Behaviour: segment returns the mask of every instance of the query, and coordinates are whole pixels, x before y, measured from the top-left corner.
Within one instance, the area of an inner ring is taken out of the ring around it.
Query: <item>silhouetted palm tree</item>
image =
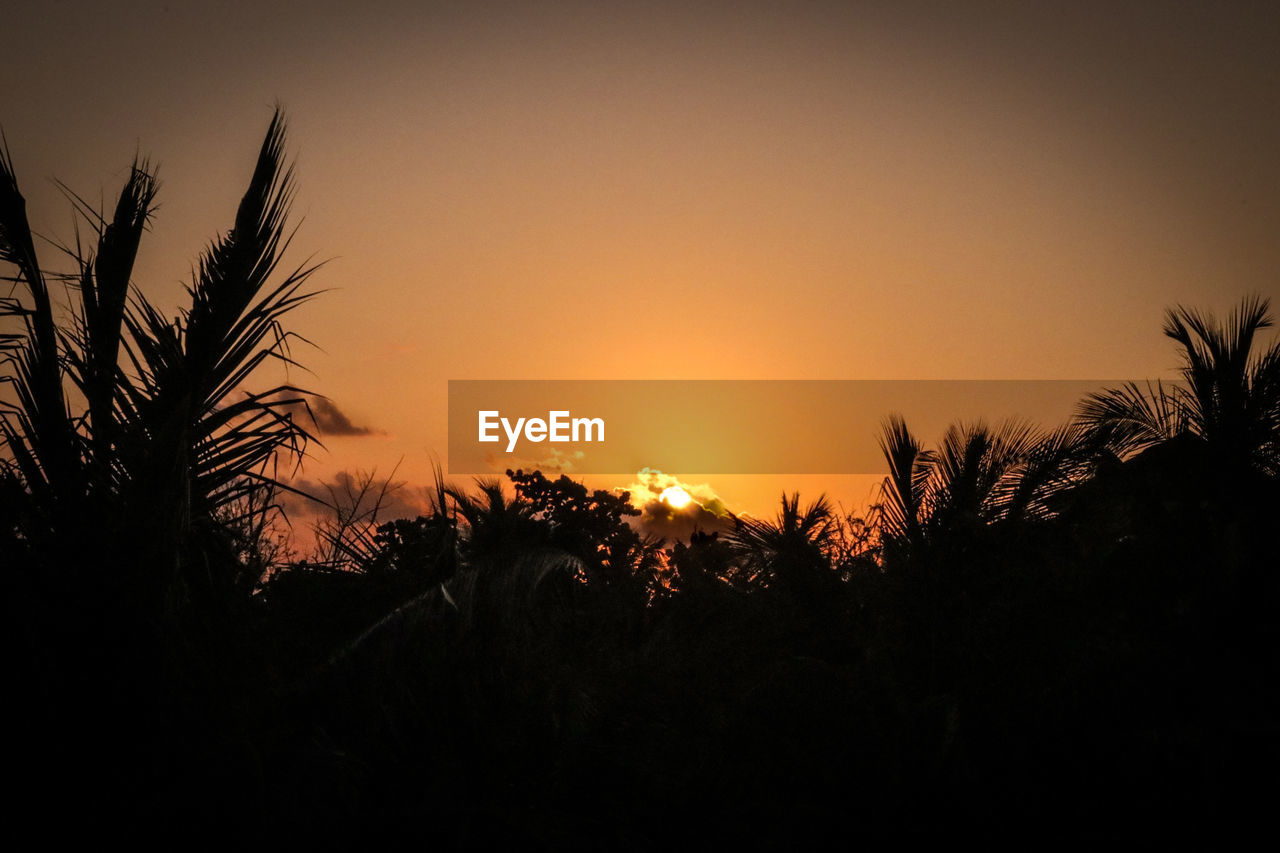
[[[0,258],[17,268],[13,282],[24,287],[30,302],[12,296],[0,301],[0,316],[21,317],[24,331],[2,336],[7,369],[2,379],[13,386],[16,402],[3,408],[0,431],[8,457],[0,461],[3,476],[29,495],[24,510],[13,519],[26,541],[45,542],[50,529],[81,513],[86,493],[106,491],[114,475],[112,453],[117,415],[115,408],[121,326],[132,268],[142,233],[151,212],[157,185],[145,162],[135,161],[110,223],[77,200],[77,205],[98,233],[96,252],[77,245],[73,253],[80,271],[73,281],[81,295],[80,313],[70,334],[57,327],[46,274],[40,266],[8,149],[0,150]],[[83,433],[70,414],[63,387],[68,373],[89,402]]]
[[[1210,314],[1180,306],[1167,311],[1164,334],[1179,344],[1183,360],[1182,385],[1149,384],[1144,388],[1134,383],[1095,394],[1081,404],[1080,416],[1097,441],[1122,458],[1184,435],[1202,441],[1217,463],[1228,470],[1254,469],[1272,475],[1280,474],[1280,339],[1260,353],[1253,349],[1259,332],[1272,326],[1268,300],[1250,295],[1221,324]]]
[[[937,450],[926,449],[897,414],[886,419],[879,442],[889,468],[877,505],[881,539],[886,548],[900,552],[968,530],[996,522],[1015,522],[1049,515],[1051,498],[1080,474],[1088,458],[1081,427],[1072,423],[1045,435],[1025,422],[1008,421],[993,429],[984,423],[954,424],[945,433]]]
[[[500,480],[493,478],[478,478],[475,482],[476,490],[474,494],[454,486],[446,487],[445,492],[452,500],[457,512],[466,523],[465,548],[469,554],[513,554],[520,549],[529,549],[545,544],[546,537],[533,518],[533,508],[528,503],[508,497]]]
[[[96,231],[96,246],[68,249],[78,268],[71,281],[81,297],[70,329],[61,329],[53,316],[47,274],[39,264],[8,150],[0,155],[0,258],[13,264],[28,299],[4,299],[4,314],[23,318],[23,332],[5,336],[6,379],[15,389],[16,403],[2,411],[0,430],[7,456],[0,464],[7,494],[21,493],[5,531],[33,547],[49,544],[54,554],[69,544],[111,551],[101,535],[147,547],[146,571],[160,573],[146,583],[176,606],[197,595],[223,593],[230,579],[208,565],[192,566],[188,555],[194,538],[217,532],[216,514],[263,484],[284,489],[273,475],[279,452],[299,458],[310,436],[291,416],[287,407],[303,402],[297,389],[287,385],[254,394],[243,389],[269,358],[292,364],[282,316],[311,296],[300,289],[314,267],[299,267],[269,286],[287,242],[285,220],[292,193],[292,170],[284,164],[284,121],[279,110],[273,116],[232,229],[214,242],[199,261],[189,293],[192,304],[173,320],[128,286],[134,260],[158,186],[145,161],[135,163],[109,222],[72,194],[75,205]],[[85,417],[75,417],[63,382],[69,379],[85,395]]]
[[[817,567],[826,567],[825,547],[832,533],[833,514],[828,500],[823,494],[801,510],[798,493],[784,494],[781,498],[781,508],[773,520],[744,517],[734,517],[735,528],[724,540],[736,556],[747,583],[767,582],[773,575],[792,585]]]

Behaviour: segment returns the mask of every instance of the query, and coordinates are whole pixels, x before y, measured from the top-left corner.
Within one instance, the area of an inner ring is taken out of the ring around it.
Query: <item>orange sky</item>
[[[1163,309],[1177,301],[1224,311],[1249,290],[1280,298],[1280,53],[1280,13],[1275,8],[1102,3],[1028,10],[1025,3],[679,3],[337,4],[23,3],[6,10],[0,116],[37,230],[69,239],[70,208],[45,178],[56,176],[87,197],[116,192],[135,149],[160,162],[161,205],[135,277],[153,299],[176,306],[191,263],[212,233],[229,225],[275,99],[286,106],[299,175],[293,260],[333,258],[313,281],[331,291],[295,315],[294,326],[322,349],[297,354],[315,373],[300,380],[377,435],[331,438],[305,470],[310,479],[373,466],[416,484],[429,480],[432,453],[444,458],[448,378],[1064,378],[1166,376],[1177,358],[1159,331]],[[837,477],[722,478],[710,484],[735,508],[766,513],[784,486],[864,502],[868,484]]]

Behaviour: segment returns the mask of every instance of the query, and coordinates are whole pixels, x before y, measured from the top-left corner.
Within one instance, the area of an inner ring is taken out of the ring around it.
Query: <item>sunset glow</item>
[[[18,19],[5,66],[48,96],[10,100],[0,117],[16,164],[29,179],[32,225],[42,233],[69,238],[62,196],[38,184],[54,176],[88,199],[110,191],[135,150],[161,161],[161,207],[133,274],[140,288],[164,307],[180,304],[192,259],[236,207],[247,167],[229,153],[253,150],[273,100],[287,107],[297,164],[299,229],[284,263],[330,259],[313,280],[325,293],[297,313],[297,332],[318,345],[294,353],[309,371],[282,378],[326,395],[336,407],[300,478],[321,491],[344,471],[392,472],[415,489],[432,482],[432,460],[447,453],[446,388],[449,379],[929,379],[1165,377],[1174,365],[1153,326],[1173,301],[1224,309],[1244,291],[1277,297],[1280,126],[1273,93],[1274,25],[1246,14],[1110,9],[1105,27],[1087,13],[1020,3],[979,15],[950,4],[888,3],[658,7],[564,2],[487,8],[385,7],[365,15],[329,2],[306,6],[307,37],[292,38],[293,19],[247,3],[228,10],[176,5],[164,14],[90,7],[65,21]],[[735,509],[767,513],[788,479],[711,483],[736,495]],[[805,486],[833,492],[846,484],[831,477]]]

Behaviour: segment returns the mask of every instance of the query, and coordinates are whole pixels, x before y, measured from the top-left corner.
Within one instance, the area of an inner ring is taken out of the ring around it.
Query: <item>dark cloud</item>
[[[309,415],[307,413],[308,409],[300,405],[294,407],[294,411],[304,418],[311,421],[321,436],[334,437],[358,437],[385,434],[380,431],[367,427],[354,424],[347,414],[340,410],[334,402],[328,398],[316,396],[308,399]]]
[[[289,483],[291,487],[321,500],[323,504],[292,495],[285,503],[286,510],[297,509],[303,516],[320,517],[332,516],[333,511],[324,504],[337,505],[347,514],[376,519],[379,523],[400,518],[415,518],[431,510],[425,487],[413,487],[401,481],[390,480],[371,473],[340,471],[331,480],[323,481],[300,479]]]
[[[719,515],[694,500],[678,509],[661,499],[652,499],[641,505],[641,515],[633,522],[641,532],[653,534],[672,541],[688,541],[695,529],[705,532],[733,530],[733,519],[727,515]]]
[[[293,547],[305,558],[323,560],[333,557],[326,537],[338,528],[339,516],[352,522],[354,528],[361,529],[402,518],[415,518],[431,511],[431,502],[426,488],[378,476],[374,473],[340,471],[331,478],[322,480],[297,477],[288,482],[289,487],[315,499],[309,499],[294,492],[283,491],[277,495],[276,503],[285,514]]]

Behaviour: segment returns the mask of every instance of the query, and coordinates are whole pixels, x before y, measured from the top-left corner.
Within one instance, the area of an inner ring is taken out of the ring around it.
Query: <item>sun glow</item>
[[[678,486],[672,486],[665,489],[660,496],[660,500],[666,503],[674,509],[680,509],[688,505],[692,499],[690,495],[682,488]]]

